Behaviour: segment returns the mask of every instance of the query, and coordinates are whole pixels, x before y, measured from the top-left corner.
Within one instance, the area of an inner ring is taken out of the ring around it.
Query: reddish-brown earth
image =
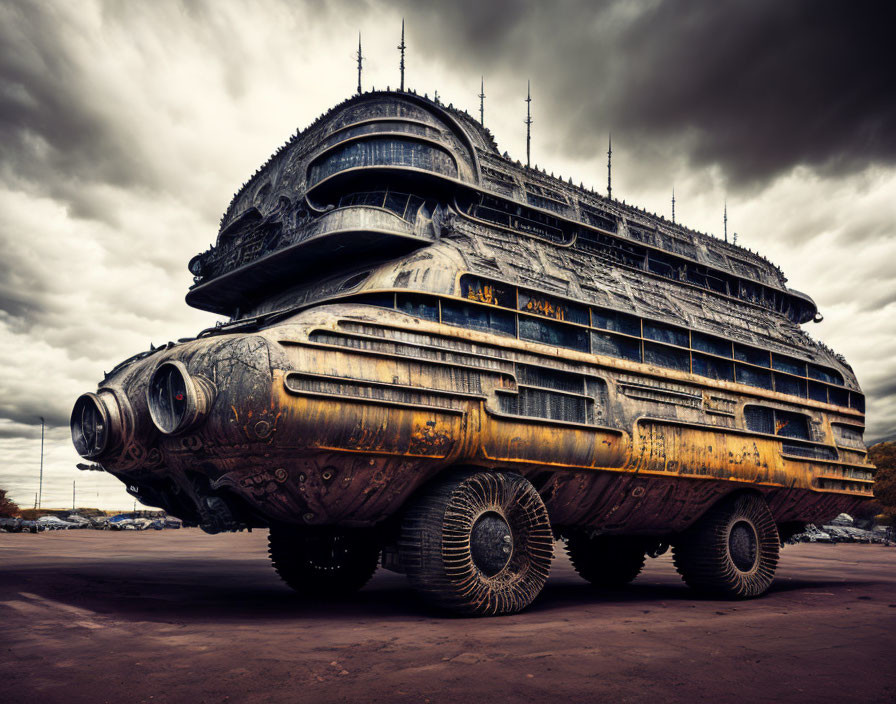
[[[776,583],[767,597],[747,602],[697,601],[680,581],[668,556],[649,561],[645,571],[627,590],[599,594],[577,576],[559,550],[548,585],[534,607],[516,616],[487,619],[444,618],[419,603],[402,576],[382,571],[357,596],[334,604],[301,601],[277,580],[266,559],[266,532],[212,536],[193,530],[117,534],[90,531],[0,535],[0,702],[265,702],[703,702],[896,702],[896,548],[858,545],[799,545],[784,549]]]

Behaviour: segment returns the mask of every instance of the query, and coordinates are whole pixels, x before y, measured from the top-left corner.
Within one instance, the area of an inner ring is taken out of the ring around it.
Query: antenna
[[[402,19],[401,42],[397,47],[400,51],[400,75],[401,73],[400,91],[404,92],[405,64],[405,51],[406,47],[405,40],[405,24],[404,19]]]
[[[675,203],[676,203],[674,187],[673,186],[672,193],[672,198],[671,202],[672,208],[672,219],[673,225],[675,222]]]
[[[361,34],[359,31],[359,38],[357,54],[358,83],[357,88],[357,93],[361,95],[362,89],[361,77],[362,75],[362,65],[363,59],[361,45]]]
[[[612,154],[611,133],[608,136],[608,160],[607,164],[608,172],[608,176],[607,195],[608,199],[612,200],[611,172],[611,158]]]
[[[728,219],[727,214],[727,200],[726,198],[724,208],[724,216],[723,220],[724,224],[724,238],[725,242],[728,242],[727,227],[727,223]]]
[[[531,126],[532,122],[530,109],[531,105],[531,98],[530,81],[527,81],[527,97],[525,101],[527,104],[527,116],[525,123],[527,127],[526,140],[527,164],[527,168],[530,167],[531,162],[530,157],[531,131]]]
[[[484,125],[484,101],[485,97],[484,90],[484,79],[485,78],[481,77],[481,91],[478,96],[480,99],[480,122],[483,127]]]

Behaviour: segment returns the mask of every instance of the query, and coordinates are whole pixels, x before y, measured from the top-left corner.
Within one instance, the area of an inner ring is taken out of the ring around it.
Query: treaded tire
[[[409,581],[424,598],[436,606],[464,615],[501,615],[515,613],[527,607],[540,593],[547,579],[553,555],[553,536],[546,508],[537,491],[527,480],[517,475],[493,472],[478,472],[453,475],[434,485],[407,510],[402,523],[400,550]]]
[[[721,501],[712,508],[673,545],[674,564],[688,586],[704,595],[738,599],[755,598],[765,593],[773,581],[779,556],[780,542],[775,521],[764,499],[754,494],[740,494]]]
[[[566,548],[572,564],[580,576],[595,586],[602,588],[617,588],[629,583],[636,578],[644,566],[646,549],[644,540],[629,536],[600,536],[590,537],[586,534],[576,532],[568,536]]]
[[[356,592],[368,582],[377,568],[379,556],[379,546],[370,536],[358,531],[342,531],[323,529],[300,529],[289,527],[271,527],[269,538],[269,553],[274,569],[283,581],[294,590],[306,596],[343,596]]]

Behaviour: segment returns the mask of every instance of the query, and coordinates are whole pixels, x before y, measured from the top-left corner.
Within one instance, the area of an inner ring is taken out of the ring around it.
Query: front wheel
[[[547,580],[553,555],[553,537],[546,509],[537,491],[526,479],[512,474],[492,472],[478,472],[465,475],[455,475],[434,485],[409,508],[403,520],[400,547],[403,562],[410,582],[426,599],[438,606],[465,615],[500,615],[518,612],[526,607],[537,597]]]
[[[773,580],[779,556],[780,540],[774,519],[765,501],[760,495],[741,494],[721,501],[712,508],[673,545],[674,564],[685,582],[696,591],[709,595],[740,599],[756,597],[766,592]]]
[[[327,529],[305,529],[288,526],[272,526],[269,535],[269,553],[274,569],[285,583],[298,592],[310,596],[340,596],[355,592],[367,583],[377,568],[379,555],[379,546],[368,534],[360,531]]]

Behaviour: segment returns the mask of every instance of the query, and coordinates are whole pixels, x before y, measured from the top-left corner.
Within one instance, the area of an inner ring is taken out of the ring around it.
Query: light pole
[[[40,416],[41,424],[41,443],[40,466],[39,491],[38,493],[37,508],[41,508],[42,494],[42,484],[43,466],[44,444],[44,431],[45,419]]]

